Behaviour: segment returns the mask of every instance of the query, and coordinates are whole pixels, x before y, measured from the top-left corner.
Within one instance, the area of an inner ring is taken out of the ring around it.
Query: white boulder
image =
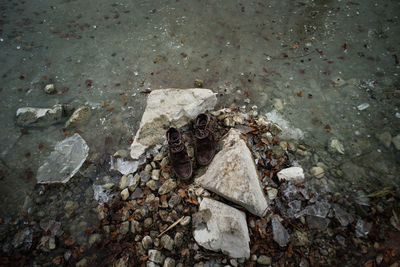
[[[286,168],[277,173],[278,178],[280,182],[287,181],[301,182],[304,181],[304,177],[305,178],[303,169],[300,167],[288,167],[290,168]]]
[[[200,204],[199,213],[206,211],[207,216],[203,216],[202,221],[198,221],[194,224],[195,228],[193,234],[194,238],[199,245],[207,249],[215,251],[219,251],[233,258],[249,258],[250,254],[249,242],[250,240],[247,226],[245,213],[225,204],[205,197]]]
[[[215,155],[205,174],[196,179],[196,183],[209,190],[229,200],[242,206],[252,213],[261,217],[265,215],[267,211],[268,205],[266,198],[261,187],[255,165],[250,151],[246,145],[245,141],[240,137],[240,133],[236,129],[231,129],[223,141],[223,147],[221,151]]]
[[[217,101],[215,94],[210,89],[163,89],[161,90],[155,90],[150,93],[147,99],[147,104],[134,140],[131,146],[131,157],[134,159],[138,159],[146,150],[148,148],[156,144],[162,144],[165,139],[165,131],[164,126],[169,127],[181,127],[197,116],[199,114],[213,109]]]

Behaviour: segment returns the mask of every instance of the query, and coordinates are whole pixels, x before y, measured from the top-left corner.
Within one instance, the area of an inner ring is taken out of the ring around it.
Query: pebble
[[[168,162],[168,157],[164,157],[161,162],[160,164],[160,168],[163,169],[167,166]]]
[[[129,153],[129,151],[122,149],[118,150],[117,152],[115,152],[113,156],[115,157],[126,158],[128,157]]]
[[[389,148],[391,144],[392,140],[392,137],[390,133],[388,132],[384,132],[378,135],[377,136],[378,140],[387,148]]]
[[[267,139],[269,143],[272,143],[273,142],[273,138],[274,138],[272,134],[269,132],[262,134],[262,137]]]
[[[285,151],[288,150],[288,145],[289,147],[288,142],[284,141],[281,141],[279,144],[281,148]]]
[[[168,251],[172,251],[174,247],[174,241],[169,235],[165,234],[161,237],[161,243],[165,249],[170,250]]]
[[[131,233],[135,234],[137,232],[141,232],[142,230],[141,225],[138,221],[134,220],[131,223],[130,229]]]
[[[97,242],[101,240],[101,235],[96,233],[91,235],[90,236],[88,240],[89,245],[91,246]]]
[[[125,189],[121,191],[121,196],[123,200],[127,200],[129,196],[129,192],[128,188],[125,188]]]
[[[267,189],[268,197],[270,200],[274,200],[276,197],[278,193],[278,190],[276,188],[272,188],[268,187]]]
[[[243,117],[239,116],[240,115],[235,115],[234,117],[233,115],[233,120],[235,124],[237,124],[241,125],[245,122],[244,121]]]
[[[142,240],[142,242],[143,248],[147,250],[151,248],[153,244],[152,238],[151,237],[147,235],[148,236],[145,236]]]
[[[127,234],[129,232],[130,228],[130,226],[129,221],[126,221],[122,223],[120,228],[119,229],[119,233],[121,233],[123,235]]]
[[[196,78],[194,81],[194,84],[195,88],[203,88],[203,81],[199,79]]]
[[[146,218],[144,221],[143,225],[146,229],[151,227],[153,223],[153,222],[152,218]]]
[[[44,89],[44,92],[48,94],[52,94],[56,92],[56,90],[54,84],[47,84]]]
[[[173,258],[167,257],[164,262],[163,267],[175,267],[175,260]]]
[[[160,174],[160,170],[158,169],[153,169],[152,172],[151,178],[154,180],[159,180]]]
[[[359,105],[358,104],[357,109],[360,111],[367,109],[370,105],[367,103],[363,103]]]
[[[90,107],[86,106],[81,106],[83,107],[80,107],[76,110],[73,113],[66,123],[65,126],[66,127],[70,127],[68,126],[75,127],[82,124],[88,117],[90,112]]]
[[[238,263],[236,259],[230,259],[230,263],[233,267],[237,267],[238,265]]]
[[[166,256],[162,255],[161,251],[156,250],[152,249],[153,250],[149,250],[148,253],[149,258],[148,259],[153,262],[158,264],[162,264],[164,261],[165,257]]]
[[[275,136],[281,133],[282,131],[282,129],[277,124],[273,123],[271,123],[269,127],[269,132],[270,132]]]
[[[400,134],[398,134],[398,135],[392,138],[392,141],[394,145],[397,150],[400,150]]]
[[[253,254],[251,257],[251,261],[257,261],[257,255]]]
[[[104,190],[108,190],[114,187],[115,184],[113,183],[107,183],[102,186],[102,187]]]
[[[233,127],[235,126],[235,122],[234,122],[233,118],[229,117],[227,117],[223,120],[225,121],[223,122],[226,127]]]
[[[153,191],[157,190],[158,188],[158,183],[157,181],[152,179],[153,180],[148,181],[146,184],[147,188],[148,187]]]
[[[176,188],[176,184],[174,180],[170,179],[169,179],[165,181],[163,185],[159,188],[158,192],[161,196],[162,195],[166,194],[170,192]]]
[[[183,245],[184,238],[184,234],[180,232],[177,232],[175,235],[174,240],[175,246],[180,247]]]
[[[191,221],[191,217],[189,216],[185,216],[184,218],[180,223],[180,225],[184,226],[188,225]]]
[[[310,169],[310,173],[314,176],[319,179],[323,177],[324,177],[324,169],[323,169],[320,167],[313,167]]]
[[[271,265],[272,260],[270,259],[272,258],[264,255],[260,255],[257,259],[257,263],[261,265]]]
[[[329,143],[328,150],[333,153],[338,153],[343,155],[345,154],[344,152],[345,150],[343,145],[338,139],[332,138]]]

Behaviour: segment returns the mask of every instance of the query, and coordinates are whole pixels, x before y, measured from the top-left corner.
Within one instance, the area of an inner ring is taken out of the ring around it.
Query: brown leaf
[[[187,196],[184,189],[179,189],[178,191],[178,195],[182,198],[186,198]]]
[[[93,233],[95,229],[93,227],[89,227],[83,231],[87,234],[92,234]]]
[[[75,242],[75,238],[71,236],[69,238],[64,241],[65,245],[70,246],[74,244]]]
[[[300,97],[302,97],[302,92],[300,90],[298,93],[297,91],[297,96]]]
[[[62,263],[63,259],[63,257],[62,256],[58,256],[54,258],[53,257],[52,263],[56,265],[60,265]]]
[[[182,257],[188,254],[189,254],[189,249],[187,248],[181,250],[181,255]]]

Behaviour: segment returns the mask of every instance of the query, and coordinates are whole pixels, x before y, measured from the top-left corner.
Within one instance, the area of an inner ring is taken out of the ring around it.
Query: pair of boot
[[[215,154],[216,148],[215,137],[212,131],[209,114],[200,114],[195,118],[194,129],[194,134],[196,141],[196,158],[199,165],[206,165],[210,163]],[[169,128],[166,134],[169,148],[170,160],[173,169],[177,176],[185,180],[190,178],[193,172],[192,163],[187,153],[182,136],[179,130],[175,128]]]

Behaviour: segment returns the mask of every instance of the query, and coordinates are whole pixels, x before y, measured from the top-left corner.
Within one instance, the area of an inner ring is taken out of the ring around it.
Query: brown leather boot
[[[210,163],[214,156],[216,151],[216,144],[214,134],[211,128],[210,118],[208,114],[201,113],[195,118],[194,133],[196,140],[196,154],[197,162],[201,165],[206,165]]]
[[[187,153],[186,148],[182,139],[181,133],[176,128],[170,127],[166,133],[166,135],[168,142],[170,158],[170,161],[174,171],[177,176],[183,179],[189,179],[192,175],[192,163]]]

